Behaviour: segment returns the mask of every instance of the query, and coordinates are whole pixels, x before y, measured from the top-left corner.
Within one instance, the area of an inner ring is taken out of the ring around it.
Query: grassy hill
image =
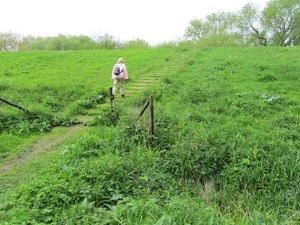
[[[23,112],[5,104],[0,104],[1,133],[0,138],[1,169],[0,214],[1,224],[243,224],[296,224],[299,220],[299,152],[300,110],[298,94],[299,88],[300,49],[296,47],[286,48],[269,47],[265,48],[218,48],[195,50],[153,49],[149,50],[41,52],[0,52],[0,88],[2,96],[21,105],[31,113]],[[117,98],[113,103],[114,114],[108,103],[108,89],[112,82],[110,78],[111,68],[119,56],[123,57],[129,70],[130,81],[126,85],[126,91],[131,95],[126,99]],[[148,108],[142,117],[138,115],[150,95],[154,97],[155,136],[149,135],[150,113]],[[89,115],[89,122],[84,125],[80,119]]]

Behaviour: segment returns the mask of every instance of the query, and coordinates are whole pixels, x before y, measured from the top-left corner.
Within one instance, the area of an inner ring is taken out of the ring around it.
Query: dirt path
[[[43,154],[47,154],[55,150],[57,145],[58,145],[70,137],[76,136],[86,131],[90,127],[83,125],[87,122],[93,119],[93,116],[77,116],[77,119],[82,123],[70,127],[66,127],[54,128],[63,130],[58,133],[54,131],[44,135],[31,147],[20,156],[7,161],[7,162],[0,166],[0,174],[4,175],[15,169],[19,168],[28,163],[32,162],[34,159]],[[172,74],[178,66],[178,62],[174,62],[171,65],[167,65],[159,71],[150,73],[145,76],[145,78],[140,80],[132,86],[128,85],[126,86],[125,91],[126,95],[131,96],[137,95],[141,91],[146,87],[159,81],[162,75],[163,74],[172,70]],[[188,57],[190,54],[183,54],[182,57]],[[105,105],[107,108],[107,102]]]
[[[63,130],[64,131],[59,133],[59,137],[56,133],[50,132],[51,133],[43,135],[37,142],[36,141],[32,147],[30,147],[18,157],[12,159],[7,161],[5,164],[0,166],[0,174],[2,175],[7,173],[14,169],[18,169],[17,168],[22,166],[31,161],[40,155],[45,154],[46,154],[55,150],[57,145],[64,140],[87,129],[89,127],[82,125],[84,124],[79,124],[70,127],[58,128]]]

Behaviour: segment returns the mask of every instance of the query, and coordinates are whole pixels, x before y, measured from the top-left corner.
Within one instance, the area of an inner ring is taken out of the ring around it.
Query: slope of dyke
[[[82,135],[90,127],[85,125],[94,118],[93,114],[95,114],[99,109],[99,107],[110,107],[109,99],[105,104],[97,105],[95,109],[90,109],[87,115],[81,116],[77,116],[77,118],[80,123],[76,125],[68,127],[57,127],[53,129],[50,133],[43,134],[40,139],[27,149],[25,149],[23,153],[17,157],[7,161],[0,165],[0,176],[3,176],[16,169],[20,169],[23,166],[31,162],[33,162],[39,157],[48,154],[57,149],[57,146],[62,145],[64,141],[69,140],[67,139]],[[159,82],[167,74],[173,74],[177,72],[185,63],[187,59],[188,59],[192,52],[183,52],[174,61],[170,62],[158,71],[153,71],[143,75],[143,78],[133,83],[129,82],[127,83],[125,88],[126,98],[131,97],[137,95],[147,87]],[[120,96],[116,96],[115,101],[119,101],[121,98]]]

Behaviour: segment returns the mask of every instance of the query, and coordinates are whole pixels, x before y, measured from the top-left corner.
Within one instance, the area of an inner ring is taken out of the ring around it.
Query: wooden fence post
[[[154,125],[155,127],[154,120],[154,109],[153,96],[150,96],[150,106],[151,120],[151,135],[154,135]]]
[[[149,101],[148,99],[144,106],[142,110],[139,115],[140,116],[142,116],[149,105]]]
[[[113,87],[111,87],[109,88],[110,96],[110,100],[114,100],[113,97],[114,97],[113,94]]]
[[[112,91],[112,87],[109,88],[110,96],[110,102],[111,116],[114,112],[113,105],[113,99],[114,101]]]
[[[154,120],[154,105],[153,96],[150,96],[149,98],[143,107],[141,113],[140,111],[139,116],[142,116],[149,105],[150,107],[150,111],[151,129],[150,134],[153,135],[154,135],[154,129],[155,125]]]
[[[29,112],[30,111],[20,106],[5,99],[0,97],[0,101],[1,101],[7,104],[17,108],[23,111]]]

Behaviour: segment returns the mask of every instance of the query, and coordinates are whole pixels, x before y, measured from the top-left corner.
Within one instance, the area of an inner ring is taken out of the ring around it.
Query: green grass
[[[0,176],[2,189],[0,195],[0,221],[4,224],[120,224],[297,224],[299,211],[299,188],[300,176],[299,153],[300,111],[298,94],[300,63],[297,59],[300,49],[296,47],[286,48],[271,47],[267,48],[210,48],[190,52],[160,49],[133,51],[126,50],[122,53],[132,78],[127,87],[136,85],[144,74],[150,74],[160,70],[165,71],[161,76],[161,81],[150,86],[138,95],[115,103],[115,110],[118,115],[117,120],[104,110],[100,110],[91,127],[56,145],[54,151],[40,155],[25,165]],[[69,115],[76,98],[70,97],[72,92],[82,100],[111,85],[110,76],[111,65],[116,61],[115,56],[120,51],[69,51],[71,52],[4,53],[5,57],[0,52],[0,60],[8,59],[1,73],[1,90],[6,89],[7,97],[31,109],[39,108],[40,102],[34,97],[37,91],[44,101],[56,102],[64,115]],[[40,132],[33,133],[3,132],[1,137],[9,147],[22,149],[23,144],[28,144],[40,136]],[[155,137],[149,136],[149,109],[140,119],[138,114],[150,95],[154,95]],[[32,72],[33,66],[25,76],[15,66],[24,63],[22,59],[27,53],[29,65],[38,65],[36,72]],[[1,116],[20,114],[8,106],[1,105]],[[61,82],[56,83],[61,70],[68,74]],[[52,70],[42,71],[41,64],[51,65]],[[98,71],[96,56],[105,66]],[[87,80],[81,77],[82,71],[91,78]],[[45,58],[42,64],[37,63],[42,54]],[[43,92],[39,88],[42,84],[49,89]],[[76,64],[82,56],[84,59],[81,66]],[[13,154],[14,150],[7,150],[2,153]],[[48,74],[55,76],[54,80],[49,79]],[[24,90],[29,88],[21,94],[16,89]],[[183,54],[191,55],[183,60]],[[47,77],[34,75],[44,73]],[[60,85],[66,86],[61,92]],[[15,137],[18,143],[12,144]],[[170,69],[176,63],[178,67]],[[33,76],[32,81],[26,76]],[[68,69],[62,68],[68,64]],[[40,83],[35,86],[30,83]]]
[[[0,153],[5,155],[10,154],[18,154],[22,150],[18,147],[24,144],[28,136],[41,130],[49,131],[54,127],[58,125],[71,125],[76,122],[75,117],[86,113],[86,109],[93,107],[93,101],[100,96],[104,97],[103,101],[106,101],[109,94],[109,89],[112,85],[111,74],[112,67],[119,57],[123,57],[128,68],[130,80],[127,85],[134,85],[145,73],[156,70],[166,64],[170,59],[174,60],[176,55],[181,52],[168,49],[148,49],[150,50],[94,51],[70,51],[64,52],[54,51],[20,52],[1,52],[0,57],[1,68],[0,69],[0,88],[3,98],[17,104],[33,113],[29,115],[9,105],[0,102],[1,106],[0,111],[0,119],[2,123],[0,127],[1,133],[0,138],[1,148]],[[14,137],[14,141],[7,140],[7,133],[22,133],[25,137],[18,135]]]
[[[68,103],[99,92],[103,87],[107,90],[112,85],[111,76],[112,67],[119,57],[123,57],[128,68],[130,78],[133,80],[138,79],[146,72],[159,68],[166,62],[165,58],[174,58],[174,50],[152,49],[148,50],[96,51],[64,51],[60,52],[56,51],[50,52],[46,51],[36,52],[2,52],[0,56],[1,66],[0,72],[1,80],[0,87],[2,91],[5,91],[3,96],[12,101],[18,103],[25,108],[30,110],[42,101],[51,100],[57,104],[62,104],[65,109]]]

